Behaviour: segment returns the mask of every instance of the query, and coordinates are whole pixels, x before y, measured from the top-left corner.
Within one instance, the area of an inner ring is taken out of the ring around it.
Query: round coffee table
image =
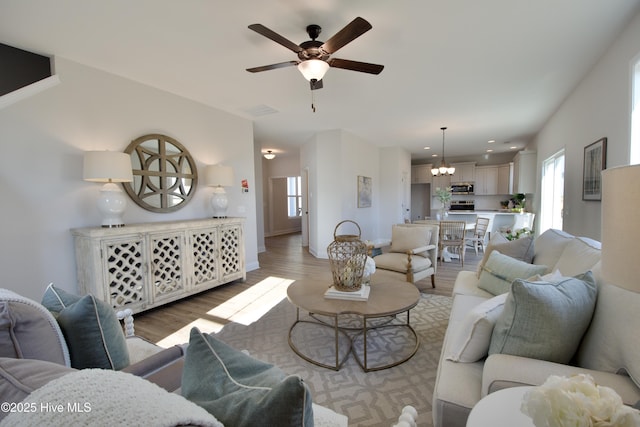
[[[371,283],[368,301],[359,301],[325,298],[325,292],[332,286],[330,282],[310,279],[298,280],[289,286],[287,293],[289,301],[296,306],[296,319],[289,331],[289,344],[293,351],[304,359],[319,366],[338,371],[351,353],[361,368],[366,372],[391,368],[407,361],[417,352],[419,345],[419,338],[410,323],[409,311],[419,303],[420,293],[413,284],[383,276],[377,277],[374,273]],[[367,350],[367,341],[369,332],[381,328],[406,328],[413,338],[413,347],[408,354],[390,363],[372,367],[368,365]],[[335,365],[327,364],[306,355],[296,345],[291,335],[295,328],[303,322],[334,329],[335,338]],[[362,320],[357,328],[340,326],[339,318],[346,315],[357,316]],[[349,349],[341,360],[339,353],[339,339],[341,335],[349,339]],[[353,342],[361,337],[363,341],[363,354],[362,361],[353,347]],[[370,325],[368,320],[389,317],[388,321],[378,325]],[[300,313],[301,308],[310,314],[309,320],[301,319]],[[333,322],[326,322],[318,319],[315,315],[328,316]],[[406,321],[402,322],[397,316],[406,312]]]

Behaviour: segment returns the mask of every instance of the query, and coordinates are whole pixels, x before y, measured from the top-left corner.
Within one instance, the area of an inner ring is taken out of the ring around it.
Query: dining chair
[[[453,253],[457,253],[460,258],[462,266],[464,266],[465,242],[465,233],[466,221],[440,221],[439,251],[442,260],[443,251],[448,250]]]
[[[475,227],[472,231],[466,238],[465,248],[470,247],[474,248],[476,256],[478,255],[478,249],[481,249],[484,254],[485,248],[486,234],[488,230],[490,219],[481,217],[477,217],[476,220]]]

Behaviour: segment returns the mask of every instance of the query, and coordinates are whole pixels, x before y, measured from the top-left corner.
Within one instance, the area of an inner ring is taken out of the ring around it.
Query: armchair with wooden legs
[[[390,247],[384,249],[383,253],[374,257],[376,271],[383,270],[388,273],[393,274],[412,284],[431,276],[431,285],[435,289],[435,275],[437,268],[439,229],[438,225],[416,224],[397,224],[392,226],[392,235]]]

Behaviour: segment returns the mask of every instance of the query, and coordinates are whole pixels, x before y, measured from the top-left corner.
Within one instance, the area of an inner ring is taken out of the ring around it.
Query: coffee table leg
[[[334,317],[335,344],[335,370],[339,370],[340,366],[339,357],[339,326],[338,317],[336,314]]]
[[[365,372],[368,372],[367,359],[367,318],[365,315],[363,318],[363,340],[364,354],[363,352],[364,358],[364,366],[363,368]]]

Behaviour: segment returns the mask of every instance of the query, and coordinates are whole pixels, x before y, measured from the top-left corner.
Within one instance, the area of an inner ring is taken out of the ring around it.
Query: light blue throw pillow
[[[512,285],[510,294],[507,298],[503,311],[494,328],[489,349],[489,354],[499,353],[519,356],[566,364],[571,361],[591,321],[596,302],[597,286],[591,271],[575,277],[565,277],[554,283],[545,281],[529,282],[525,280],[515,280]]]
[[[311,395],[309,389],[299,376],[286,376],[279,368],[256,359],[232,348],[208,334],[201,333],[197,328],[192,328],[184,364],[181,393],[184,397],[204,408],[227,426],[242,427],[265,426],[282,426],[313,427],[314,422]]]
[[[130,364],[128,349],[122,328],[112,307],[108,304],[90,295],[78,296],[67,292],[52,285],[48,285],[42,300],[42,305],[52,312],[62,331],[69,349],[71,366],[78,369],[95,368],[118,370],[125,368]]]
[[[490,255],[487,261],[482,268],[477,287],[497,296],[510,291],[511,283],[516,279],[526,279],[538,274],[541,275],[547,271],[547,266],[531,264],[505,255],[494,249]]]

